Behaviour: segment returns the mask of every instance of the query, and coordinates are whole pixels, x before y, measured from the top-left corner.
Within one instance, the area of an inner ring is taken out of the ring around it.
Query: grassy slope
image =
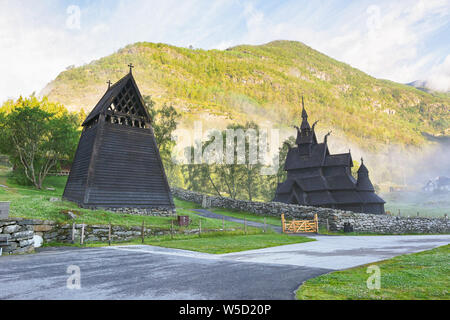
[[[448,290],[450,286],[450,245],[419,253],[404,255],[373,264],[380,267],[381,273],[381,290],[368,290],[366,282],[370,274],[366,273],[368,265],[331,273],[306,281],[299,289],[296,294],[297,299],[334,299],[338,300],[384,299],[402,300],[423,299],[441,299],[450,300],[450,296]]]
[[[168,217],[148,216],[138,216],[114,213],[102,210],[94,210],[82,209],[72,202],[65,201],[49,202],[50,198],[55,197],[61,197],[66,181],[67,177],[56,177],[52,176],[47,178],[43,190],[37,190],[32,187],[28,187],[17,185],[7,177],[4,170],[0,172],[0,184],[6,185],[10,188],[0,188],[0,201],[11,201],[10,216],[48,220],[53,220],[59,222],[69,222],[68,217],[62,211],[70,210],[79,216],[74,220],[69,220],[72,222],[91,224],[106,224],[111,223],[114,225],[142,225],[143,220],[147,226],[154,226],[163,229],[170,229],[172,218]],[[222,222],[217,220],[202,218],[197,215],[192,213],[188,209],[195,207],[195,204],[176,201],[177,211],[178,214],[189,215],[192,221],[191,228],[197,228],[201,219],[203,229],[222,228]],[[230,228],[241,227],[237,223],[226,222],[225,227]],[[54,191],[46,190],[48,186],[56,189]]]
[[[183,121],[187,124],[202,117],[206,125],[219,127],[225,123],[224,118],[242,122],[251,119],[258,121],[265,120],[277,125],[285,126],[294,124],[300,117],[299,101],[304,94],[312,120],[321,119],[320,128],[342,130],[348,138],[364,148],[374,149],[384,143],[395,142],[404,145],[419,145],[425,142],[421,132],[437,134],[448,129],[450,121],[449,109],[450,98],[446,96],[435,96],[406,85],[373,78],[358,70],[324,55],[299,42],[287,41],[277,41],[259,46],[242,45],[224,51],[216,50],[192,50],[163,44],[141,43],[130,45],[113,54],[81,67],[62,72],[43,92],[48,94],[50,99],[59,101],[69,106],[90,110],[104,92],[106,79],[117,80],[126,72],[126,66],[131,60],[135,65],[134,73],[143,94],[151,94],[158,104],[166,102],[173,103],[183,114]],[[383,110],[394,110],[395,114],[388,115]]]
[[[313,241],[316,240],[305,237],[295,237],[272,232],[268,232],[265,234],[258,234],[240,235],[234,236],[226,235],[219,237],[202,237],[200,238],[196,236],[189,239],[180,239],[175,241],[171,240],[155,241],[145,242],[148,244],[152,244],[165,247],[189,250],[218,254],[257,249],[276,246]]]

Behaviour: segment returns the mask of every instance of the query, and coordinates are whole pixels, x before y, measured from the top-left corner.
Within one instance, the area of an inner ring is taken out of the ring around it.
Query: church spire
[[[368,177],[368,170],[364,164],[364,161],[362,157],[361,158],[361,164],[359,169],[358,170],[358,180],[361,173],[361,175],[367,175]]]
[[[307,119],[308,116],[306,111],[305,109],[304,102],[304,98],[302,95],[302,117],[303,119]]]
[[[361,158],[361,163],[360,167],[357,172],[358,176],[356,185],[358,190],[361,191],[374,191],[374,188],[371,182],[369,177],[368,170],[364,164],[363,158]]]
[[[297,137],[296,141],[297,145],[306,145],[317,144],[317,139],[314,130],[314,128],[317,123],[317,121],[314,123],[312,129],[308,121],[308,115],[305,108],[303,95],[302,97],[302,122],[300,128],[296,126],[297,130]]]
[[[307,113],[305,109],[303,95],[302,98],[302,123],[300,128],[303,133],[306,130],[310,130],[311,128],[308,121],[308,117]]]

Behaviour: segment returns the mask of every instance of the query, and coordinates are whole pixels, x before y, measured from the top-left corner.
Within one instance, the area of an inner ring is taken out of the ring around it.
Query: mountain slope
[[[450,113],[450,98],[443,96],[435,96],[406,85],[373,78],[358,70],[322,54],[299,42],[287,41],[275,41],[264,45],[256,46],[242,45],[222,51],[214,50],[187,49],[164,44],[146,43],[137,43],[128,46],[111,55],[80,67],[64,71],[41,92],[73,109],[83,108],[88,112],[105,92],[108,78],[115,82],[127,72],[127,64],[131,62],[135,65],[133,72],[143,95],[151,95],[157,104],[172,103],[183,115],[183,123],[188,126],[196,119],[201,119],[210,126],[222,126],[228,121],[240,121],[252,120],[283,127],[299,123],[301,109],[300,102],[303,94],[311,120],[320,119],[322,128],[333,128],[344,133],[346,137],[365,149],[374,149],[387,143],[398,143],[402,145],[422,145],[425,141],[423,134],[440,135],[449,133]]]

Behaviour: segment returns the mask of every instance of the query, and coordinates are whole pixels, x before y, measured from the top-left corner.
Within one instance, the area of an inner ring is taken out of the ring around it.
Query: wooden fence
[[[286,221],[284,214],[281,215],[282,225],[282,232],[285,233],[306,233],[313,232],[318,233],[319,231],[318,221],[318,217],[316,213],[313,220],[298,220]]]

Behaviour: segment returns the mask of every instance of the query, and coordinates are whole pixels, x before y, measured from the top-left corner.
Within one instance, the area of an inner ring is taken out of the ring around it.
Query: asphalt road
[[[192,299],[196,300],[209,299],[294,299],[294,292],[303,281],[334,270],[342,269],[385,259],[396,255],[429,249],[450,243],[450,236],[445,235],[437,236],[315,236],[318,241],[221,255],[214,255],[189,251],[148,246],[127,246],[96,248],[67,248],[47,249],[37,254],[18,256],[8,256],[0,257],[0,299]],[[81,289],[68,289],[66,284],[69,276],[66,269],[72,265],[79,266],[81,274]]]
[[[72,250],[58,250],[23,256],[0,257],[0,299],[191,299],[195,300],[216,299],[293,299],[295,290],[301,282],[329,271],[325,269],[280,265],[243,262],[219,259],[211,255],[185,253],[181,251],[148,246],[134,246],[130,247],[91,248]],[[65,272],[70,265],[79,266],[81,275],[81,289],[68,289],[66,285],[70,275]]]

